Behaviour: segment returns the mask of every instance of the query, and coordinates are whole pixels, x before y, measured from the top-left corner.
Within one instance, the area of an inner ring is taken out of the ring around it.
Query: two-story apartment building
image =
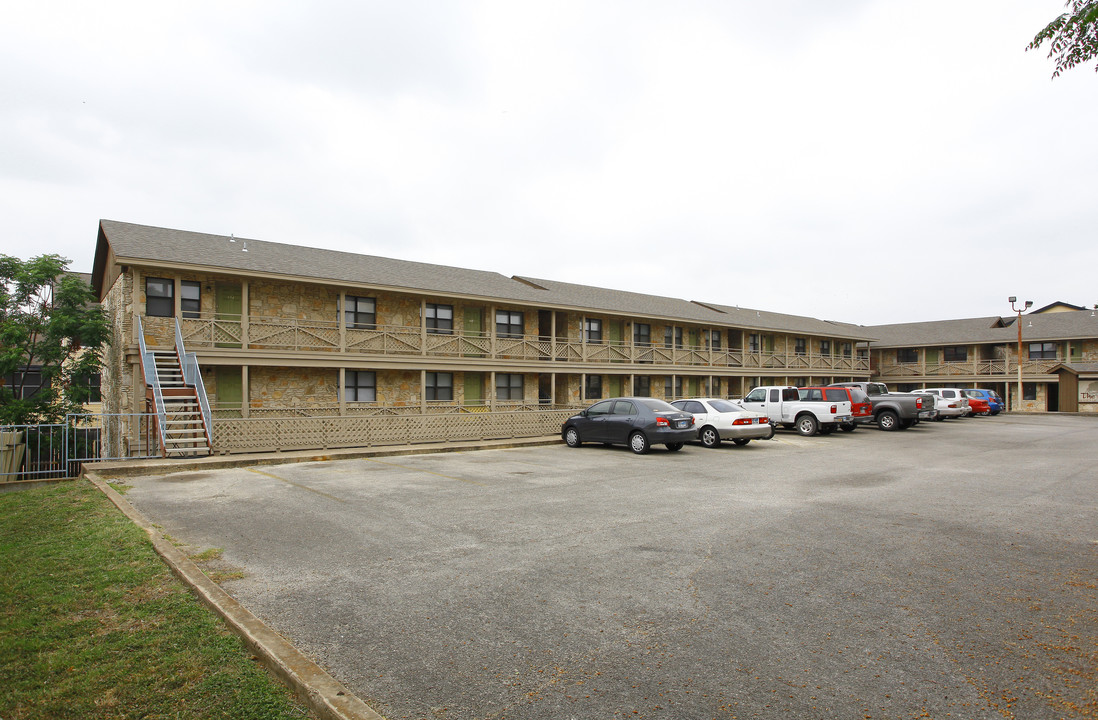
[[[671,398],[696,394],[738,396],[757,383],[817,382],[869,378],[868,334],[857,326],[762,311],[553,281],[269,242],[105,221],[100,222],[92,283],[113,321],[114,336],[102,380],[103,401],[110,412],[146,410],[149,391],[139,341],[151,348],[172,348],[177,322],[185,349],[195,354],[214,417],[278,415],[329,416],[396,414],[581,406],[597,398],[626,394]]]
[[[1061,396],[1061,377],[1091,377],[1086,365],[1098,362],[1098,314],[1095,310],[1076,309],[1063,303],[1056,303],[1021,317],[1021,354],[1019,350],[1017,317],[991,317],[864,327],[864,331],[876,338],[870,343],[874,379],[887,383],[896,391],[938,386],[977,387],[997,390],[1007,401],[1009,409],[1029,411],[1098,411],[1098,405],[1087,395],[1078,395],[1080,384],[1073,381],[1071,396]],[[1022,394],[1019,399],[1017,386],[1019,363],[1022,371]]]

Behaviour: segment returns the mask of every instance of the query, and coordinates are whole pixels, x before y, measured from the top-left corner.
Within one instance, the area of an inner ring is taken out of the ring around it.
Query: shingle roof
[[[871,335],[859,326],[791,315],[527,277],[507,277],[498,273],[256,240],[102,220],[92,279],[101,294],[108,244],[119,262],[146,262],[152,265],[174,264],[245,273],[282,275],[324,283],[341,282],[426,292],[452,294],[564,308],[599,310],[616,314],[662,318],[744,328],[795,332],[841,338],[866,339]]]
[[[876,339],[870,343],[872,347],[905,347],[981,343],[1004,343],[1017,342],[1016,318],[991,317],[871,326],[863,328],[867,335]],[[1098,316],[1094,316],[1090,310],[1024,315],[1022,319],[1023,342],[1048,341],[1066,339],[1098,338]]]

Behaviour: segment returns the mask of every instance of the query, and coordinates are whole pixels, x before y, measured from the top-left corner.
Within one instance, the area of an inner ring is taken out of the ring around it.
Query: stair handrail
[[[162,456],[166,456],[166,430],[167,424],[166,411],[162,389],[160,385],[154,354],[147,349],[141,316],[136,314],[140,353],[144,378],[147,386],[152,387],[157,420],[157,434],[160,441],[161,452]]]
[[[194,388],[200,408],[205,429],[208,448],[212,451],[212,414],[197,358],[197,354],[193,352],[187,353],[185,349],[179,319],[175,318],[175,348],[181,363],[184,384]]]

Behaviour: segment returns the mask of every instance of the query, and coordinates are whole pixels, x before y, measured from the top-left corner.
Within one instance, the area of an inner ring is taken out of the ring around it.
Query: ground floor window
[[[524,386],[523,375],[519,374],[508,374],[500,373],[496,375],[496,400],[522,400],[524,397]]]
[[[602,399],[602,377],[599,375],[587,375],[585,380],[584,395],[585,399]]]
[[[1037,383],[1023,383],[1023,400],[1030,400],[1034,401],[1037,400]]]
[[[453,377],[452,373],[434,372],[426,372],[426,401],[453,401]]]
[[[668,376],[665,380],[665,398],[677,398],[682,397],[683,391],[683,381],[682,377],[674,377]]]
[[[634,395],[642,397],[651,397],[651,378],[648,376],[634,376]]]
[[[349,402],[376,402],[376,373],[372,371],[345,371],[345,400]]]

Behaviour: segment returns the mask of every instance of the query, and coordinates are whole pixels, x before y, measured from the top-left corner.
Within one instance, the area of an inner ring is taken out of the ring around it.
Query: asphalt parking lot
[[[870,428],[811,439],[780,431],[774,440],[707,450],[696,444],[672,454],[659,445],[643,457],[622,448],[552,446],[187,472],[130,480],[126,498],[174,539],[198,550],[221,547],[225,564],[243,575],[223,587],[388,718],[962,718],[1092,718],[1098,716],[1098,417],[1022,415],[921,424],[907,431],[887,433]]]

